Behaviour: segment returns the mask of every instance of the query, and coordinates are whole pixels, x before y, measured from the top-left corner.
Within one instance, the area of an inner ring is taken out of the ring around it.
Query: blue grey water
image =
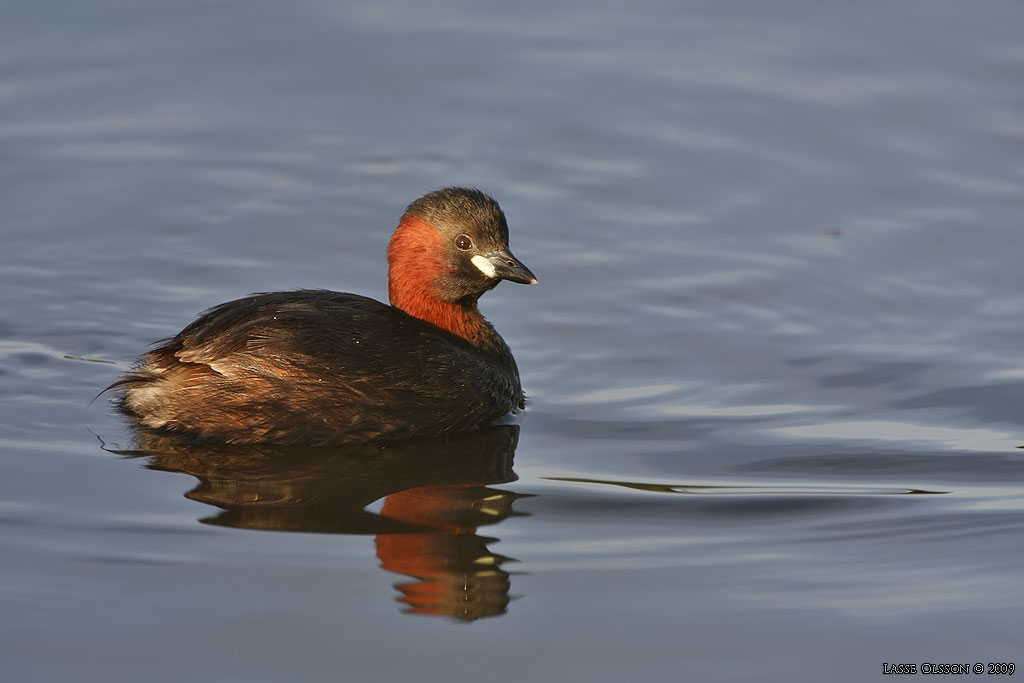
[[[716,680],[859,681],[881,679],[883,663],[1024,662],[1024,152],[1024,4],[1012,1],[871,3],[588,1],[529,2],[265,0],[258,2],[99,0],[75,4],[6,0],[0,16],[0,681],[311,681]],[[89,402],[155,340],[172,335],[203,308],[255,291],[322,286],[386,299],[384,246],[405,204],[426,191],[451,184],[477,185],[500,200],[510,221],[513,250],[541,279],[537,288],[502,284],[481,305],[516,353],[531,405],[516,422],[461,445],[397,452],[385,459],[340,453],[275,460],[256,453],[234,466],[213,452],[124,458],[132,437],[105,397]]]

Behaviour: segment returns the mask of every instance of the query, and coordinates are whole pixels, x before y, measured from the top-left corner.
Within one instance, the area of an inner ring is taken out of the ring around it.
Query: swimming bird
[[[144,429],[197,441],[243,444],[329,445],[369,440],[435,436],[477,428],[524,406],[524,398],[516,362],[504,340],[478,310],[478,299],[502,280],[535,285],[536,277],[509,251],[507,219],[496,201],[478,190],[453,187],[431,192],[409,204],[387,246],[389,305],[355,294],[318,290],[261,293],[211,307],[169,341],[141,356],[132,371],[110,387],[121,391],[120,407]]]

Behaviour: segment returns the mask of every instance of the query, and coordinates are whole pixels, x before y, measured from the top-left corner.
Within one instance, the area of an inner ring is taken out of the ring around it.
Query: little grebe
[[[323,445],[367,440],[435,436],[486,424],[524,405],[517,365],[506,343],[476,308],[479,297],[503,279],[530,285],[538,281],[509,251],[506,218],[496,201],[476,189],[449,188],[427,194],[409,205],[388,245],[390,306],[359,295],[317,290],[257,294],[210,308],[169,342],[143,355],[132,372],[113,385],[122,392],[121,408],[146,428],[198,440],[242,444],[265,443]]]

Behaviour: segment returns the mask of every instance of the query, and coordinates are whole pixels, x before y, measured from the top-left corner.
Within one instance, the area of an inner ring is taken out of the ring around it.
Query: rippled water
[[[0,655],[2,680],[554,680],[874,680],[887,663],[1016,661],[1024,619],[1024,232],[1024,6],[1014,2],[792,3],[488,3],[174,2],[101,1],[59,5],[12,1],[0,8],[0,412]],[[531,404],[520,420],[454,441],[322,453],[198,450],[135,442],[99,392],[154,340],[173,334],[205,307],[254,291],[324,286],[386,298],[383,246],[406,203],[431,188],[475,184],[498,197],[510,219],[513,249],[541,279],[541,287],[500,286],[481,305],[516,353]]]

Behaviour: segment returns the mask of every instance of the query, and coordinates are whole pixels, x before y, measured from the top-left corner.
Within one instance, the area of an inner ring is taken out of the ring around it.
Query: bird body
[[[524,405],[517,365],[507,345],[476,307],[478,297],[504,279],[531,284],[537,280],[508,250],[506,219],[495,201],[480,191],[451,188],[426,195],[409,206],[388,247],[390,306],[360,295],[321,290],[263,293],[228,302],[208,310],[167,343],[143,355],[133,371],[113,385],[122,392],[121,408],[146,429],[212,442],[323,445],[377,439],[400,439],[469,430],[488,423]]]

